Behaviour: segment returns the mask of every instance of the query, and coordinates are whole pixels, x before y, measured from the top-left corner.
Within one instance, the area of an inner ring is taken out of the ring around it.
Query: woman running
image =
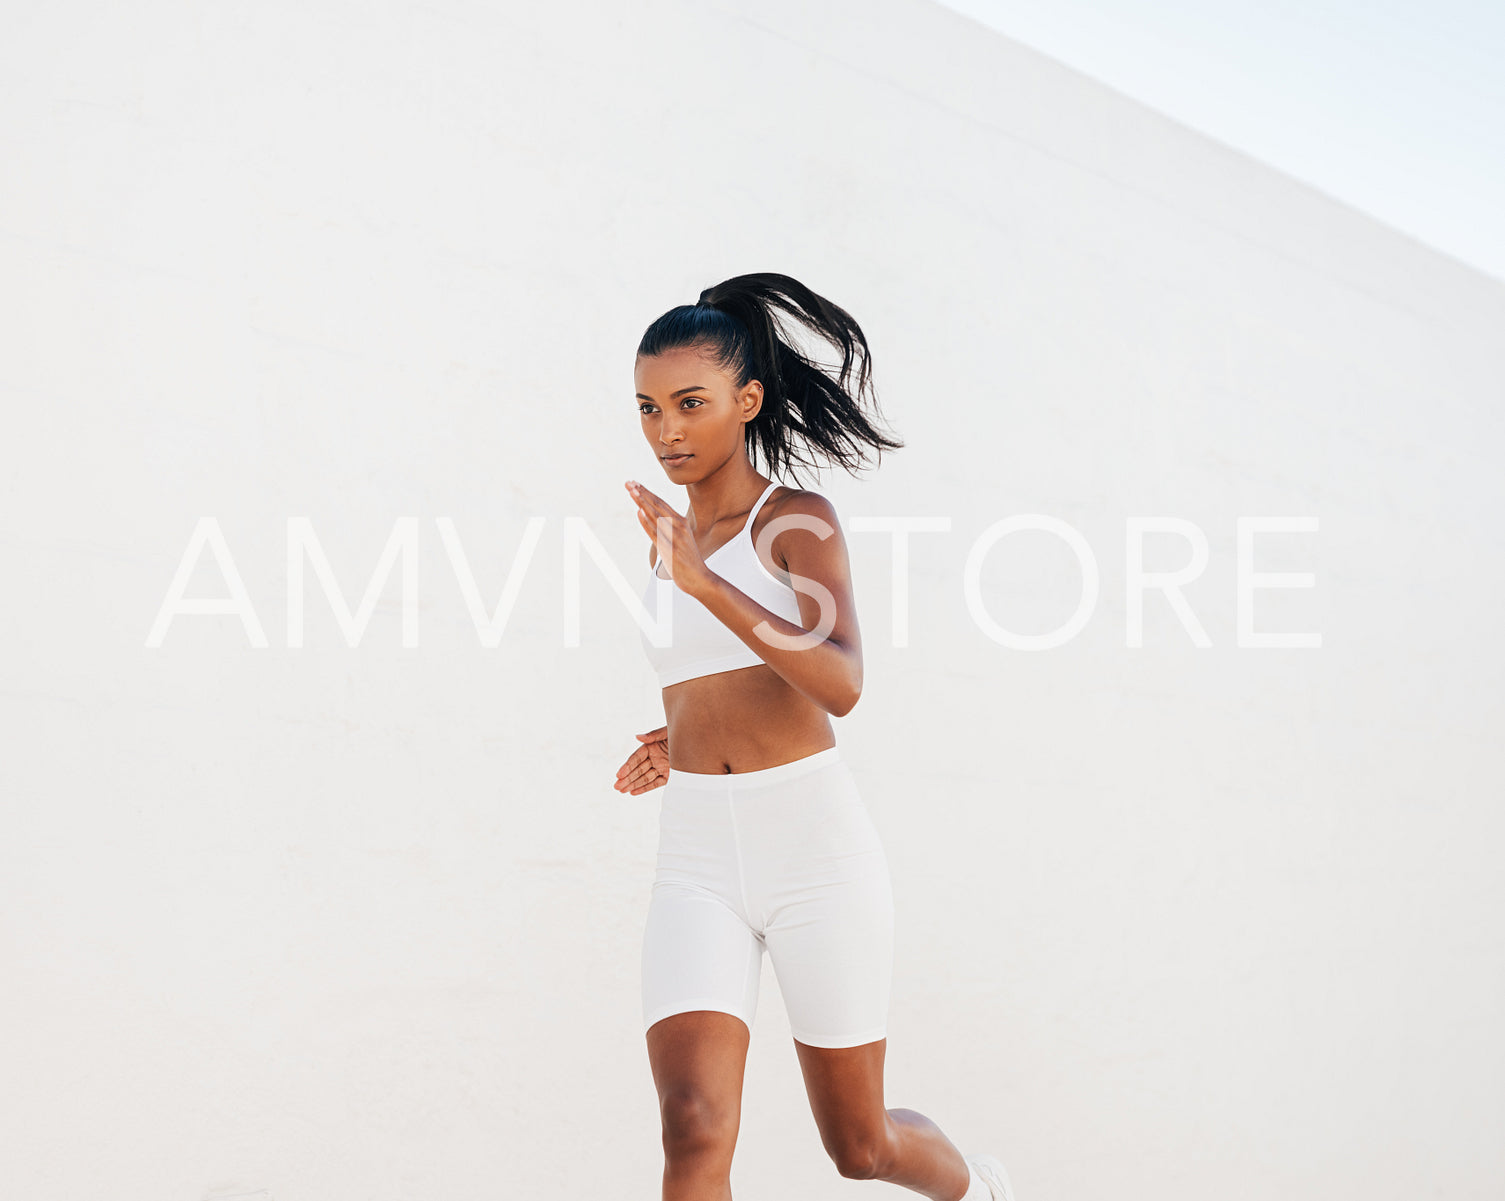
[[[744,1071],[765,948],[771,957],[822,1143],[843,1177],[886,1180],[938,1201],[1014,1201],[1004,1166],[992,1155],[962,1155],[935,1124],[915,1110],[884,1108],[883,1072],[893,953],[893,902],[886,854],[829,722],[850,712],[862,692],[863,670],[847,552],[834,508],[822,493],[778,484],[752,466],[756,451],[774,476],[808,451],[855,474],[867,449],[902,447],[870,424],[861,403],[871,384],[867,341],[851,315],[787,275],[764,273],[729,278],[650,324],[636,352],[635,387],[643,433],[670,481],[687,488],[689,511],[684,516],[635,480],[626,484],[650,544],[645,607],[669,632],[644,633],[644,648],[662,686],[666,725],[645,734],[617,773],[615,789],[635,795],[663,787],[657,863],[642,945],[642,1020],[660,1104],[664,1154],[663,1201],[725,1201],[739,1124]],[[776,309],[840,351],[841,367],[835,378],[784,338]]]

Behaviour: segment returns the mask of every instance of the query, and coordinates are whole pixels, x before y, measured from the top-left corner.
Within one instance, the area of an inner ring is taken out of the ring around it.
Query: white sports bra
[[[662,688],[693,678],[761,664],[765,660],[732,632],[701,603],[678,588],[671,577],[658,575],[659,563],[650,566],[650,578],[642,599],[647,612],[668,623],[669,646],[654,646],[646,630],[641,633],[644,650]],[[760,560],[751,541],[754,520],[767,497],[780,484],[771,482],[751,509],[742,530],[704,559],[717,574],[762,606],[803,629],[795,590],[772,575]]]

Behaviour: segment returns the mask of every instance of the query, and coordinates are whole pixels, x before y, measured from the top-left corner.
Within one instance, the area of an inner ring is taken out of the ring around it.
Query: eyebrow
[[[687,387],[678,390],[670,394],[670,399],[674,399],[691,392],[698,391],[705,391],[710,390],[705,386],[697,385]],[[652,402],[654,398],[638,392],[636,395],[638,399],[645,400]]]

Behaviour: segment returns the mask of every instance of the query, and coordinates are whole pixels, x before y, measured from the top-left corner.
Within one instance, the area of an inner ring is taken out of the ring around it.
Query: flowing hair
[[[864,410],[864,396],[870,400],[874,416],[879,415],[866,337],[849,313],[789,276],[775,273],[737,275],[701,292],[697,304],[672,307],[647,328],[636,351],[641,358],[688,346],[702,351],[734,380],[738,390],[755,378],[764,386],[762,406],[744,430],[745,447],[754,463],[762,456],[770,476],[782,475],[797,462],[818,469],[821,458],[853,474],[866,464],[868,448],[881,460],[882,451],[900,448],[904,443],[879,431]],[[834,377],[783,336],[778,311],[840,351],[841,364]]]

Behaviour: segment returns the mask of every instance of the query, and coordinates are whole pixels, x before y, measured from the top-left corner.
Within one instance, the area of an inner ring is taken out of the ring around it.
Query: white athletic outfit
[[[662,795],[656,868],[642,946],[642,1012],[644,1029],[675,1013],[706,1009],[733,1014],[753,1026],[764,950],[771,958],[795,1039],[815,1047],[848,1047],[885,1038],[893,961],[893,899],[886,853],[849,768],[835,745],[762,770],[717,774],[671,770]],[[648,607],[671,605],[670,646],[656,647],[644,631],[644,648],[663,685],[762,663],[758,654],[654,567],[643,602]],[[796,593],[759,562],[750,537],[755,516],[777,483],[770,483],[753,507],[741,532],[705,559],[721,577],[771,611],[801,626]]]

